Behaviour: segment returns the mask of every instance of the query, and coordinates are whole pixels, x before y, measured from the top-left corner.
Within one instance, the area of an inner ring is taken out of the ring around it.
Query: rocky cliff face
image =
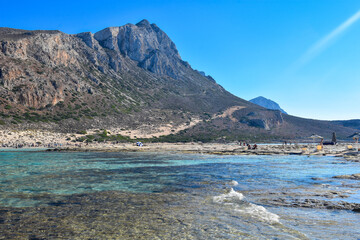
[[[56,105],[59,101],[64,101],[65,97],[64,91],[81,90],[91,87],[87,84],[79,82],[79,77],[85,77],[84,73],[77,73],[74,71],[80,71],[85,61],[82,53],[75,50],[82,47],[81,41],[75,41],[72,36],[56,31],[35,31],[31,32],[22,30],[10,29],[0,29],[0,70],[1,74],[0,79],[0,92],[2,97],[9,101],[10,104],[19,104],[26,107],[39,108],[49,105]]]
[[[96,33],[91,37],[96,40],[103,48],[114,51],[114,62],[120,62],[116,59],[121,59],[121,56],[129,57],[132,60],[137,62],[138,66],[157,74],[164,74],[176,79],[178,79],[180,74],[184,74],[183,67],[189,68],[190,66],[186,63],[182,61],[174,43],[170,39],[169,37],[154,24],[150,24],[147,20],[144,20],[135,25],[129,24],[119,27],[112,27],[104,29]],[[111,65],[115,70],[119,70],[122,66]],[[87,42],[91,42],[88,46],[92,47],[93,45],[92,40]]]

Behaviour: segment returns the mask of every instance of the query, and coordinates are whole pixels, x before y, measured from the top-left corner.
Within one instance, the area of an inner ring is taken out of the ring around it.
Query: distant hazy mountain
[[[287,114],[279,105],[279,104],[271,100],[261,96],[258,97],[250,100],[250,102],[251,102],[258,105],[268,109],[275,110],[279,110],[283,113]]]
[[[360,130],[360,119],[354,119],[350,120],[342,120],[332,121],[332,123],[346,127],[352,128]]]

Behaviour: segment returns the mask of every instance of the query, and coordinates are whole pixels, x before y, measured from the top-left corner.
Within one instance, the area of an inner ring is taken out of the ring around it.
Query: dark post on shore
[[[334,133],[333,131],[332,138],[332,142],[335,143],[337,142],[336,135],[335,131]]]

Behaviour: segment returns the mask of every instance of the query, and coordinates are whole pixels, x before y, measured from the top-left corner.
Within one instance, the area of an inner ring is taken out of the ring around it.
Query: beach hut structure
[[[351,138],[355,140],[356,151],[358,151],[359,147],[358,145],[360,134],[359,132],[355,132],[355,133],[349,136],[349,138]]]
[[[315,144],[315,139],[321,139],[321,141],[320,145],[316,146],[317,151],[318,150],[320,150],[324,147],[322,146],[323,142],[323,137],[316,134],[312,134],[309,138],[312,138],[313,140],[313,144]]]
[[[312,138],[314,143],[315,143],[315,139],[323,139],[323,137],[316,134],[312,134],[309,138]]]

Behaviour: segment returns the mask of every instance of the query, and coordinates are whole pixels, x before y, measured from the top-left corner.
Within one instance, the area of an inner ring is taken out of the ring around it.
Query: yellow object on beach
[[[348,145],[347,147],[348,149],[352,149],[354,147],[352,145]]]
[[[304,152],[307,151],[307,148],[302,148],[302,152],[303,150]]]
[[[317,150],[322,150],[323,147],[320,145],[318,145],[317,148]]]

